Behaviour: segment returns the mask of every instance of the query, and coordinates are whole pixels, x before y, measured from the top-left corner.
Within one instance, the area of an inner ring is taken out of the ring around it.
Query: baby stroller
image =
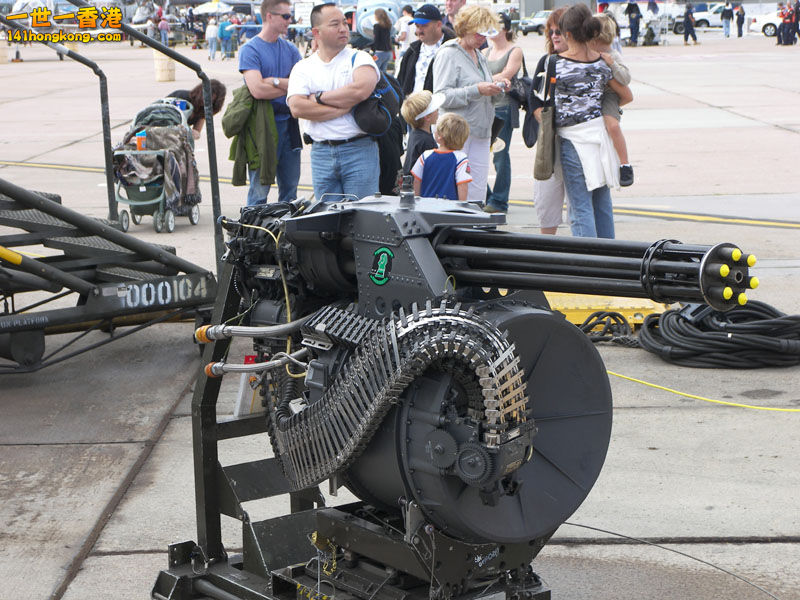
[[[157,233],[175,231],[175,216],[188,216],[190,223],[195,226],[199,221],[199,204],[201,200],[199,177],[193,150],[194,144],[187,120],[193,109],[189,102],[176,98],[166,98],[157,101],[139,112],[122,142],[114,151],[114,169],[116,181],[116,201],[129,206],[130,214],[124,209],[118,214],[122,231],[127,231],[131,220],[138,226],[144,215],[153,215],[153,227]]]

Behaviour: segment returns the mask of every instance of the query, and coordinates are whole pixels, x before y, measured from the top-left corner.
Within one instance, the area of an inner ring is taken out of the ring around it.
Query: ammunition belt
[[[317,484],[350,465],[364,449],[388,412],[409,384],[433,365],[460,363],[478,379],[483,397],[483,443],[490,447],[504,443],[507,430],[526,419],[527,401],[523,376],[514,347],[496,327],[460,305],[433,307],[429,301],[423,311],[414,306],[410,314],[400,313],[384,320],[369,319],[342,308],[328,306],[305,325],[317,336],[327,335],[332,342],[350,344],[354,349],[321,399],[295,414],[282,418],[273,417],[275,440],[287,479],[296,490]]]

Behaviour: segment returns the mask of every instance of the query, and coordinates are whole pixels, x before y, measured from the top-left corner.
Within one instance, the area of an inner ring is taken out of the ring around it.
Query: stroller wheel
[[[129,228],[130,219],[129,218],[129,214],[127,210],[122,210],[119,214],[119,220],[120,228],[123,232],[127,232]]]
[[[175,228],[175,216],[174,212],[170,209],[166,209],[164,216],[164,223],[166,227],[166,231],[169,233],[173,232]]]
[[[192,225],[198,225],[200,216],[199,205],[196,204],[191,206],[189,214],[189,220]]]
[[[165,223],[164,213],[159,210],[153,214],[153,226],[156,233],[160,233],[163,231]]]
[[[141,224],[142,220],[142,215],[136,214],[135,212],[131,212],[130,216],[132,221],[135,225],[137,225]]]

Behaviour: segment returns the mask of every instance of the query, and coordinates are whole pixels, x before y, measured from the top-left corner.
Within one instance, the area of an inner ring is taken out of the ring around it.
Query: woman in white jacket
[[[494,111],[491,97],[503,92],[511,83],[505,79],[492,82],[492,74],[485,57],[479,50],[486,42],[486,36],[497,36],[499,25],[494,14],[486,8],[476,5],[470,5],[462,8],[457,14],[454,27],[457,38],[444,43],[437,52],[433,65],[433,91],[445,93],[445,101],[440,111],[456,113],[465,118],[470,127],[470,135],[463,149],[468,157],[472,179],[468,188],[467,200],[483,203],[486,199],[489,164],[489,150]]]

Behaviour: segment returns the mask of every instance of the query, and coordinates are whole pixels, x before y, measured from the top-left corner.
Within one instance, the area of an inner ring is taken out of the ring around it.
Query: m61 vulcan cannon
[[[215,324],[196,331],[210,361],[193,400],[199,541],[171,546],[170,569],[159,574],[153,598],[287,598],[332,596],[365,600],[503,597],[545,599],[551,594],[530,567],[532,559],[587,496],[602,467],[610,438],[612,411],[610,387],[602,360],[587,336],[549,307],[541,290],[647,297],[655,300],[705,302],[721,311],[746,302],[744,291],[757,283],[748,273],[755,260],[733,245],[699,246],[666,240],[650,243],[515,234],[499,230],[503,217],[448,200],[416,199],[407,191],[399,197],[372,197],[353,202],[277,205],[243,209],[239,221],[221,220],[229,233],[226,286],[215,311]],[[245,371],[253,373],[267,413],[218,423],[214,408],[220,375]],[[216,440],[267,430],[275,458],[224,468],[217,463]],[[252,524],[241,503],[283,493],[292,494],[294,514]],[[243,557],[228,557],[220,541],[219,514],[236,517],[244,522]],[[252,338],[257,359],[254,364],[232,364],[224,359],[228,341],[237,335]],[[345,485],[363,502],[325,509],[317,486],[327,479],[332,492]],[[243,312],[246,324],[230,324]]]

